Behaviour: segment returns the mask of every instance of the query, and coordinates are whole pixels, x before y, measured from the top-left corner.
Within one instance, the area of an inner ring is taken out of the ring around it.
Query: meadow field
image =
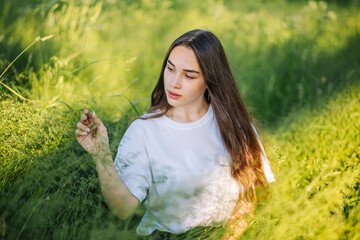
[[[360,2],[355,0],[310,1],[262,0],[247,1],[225,0],[196,1],[174,0],[1,0],[0,5],[0,239],[154,239],[154,236],[143,238],[137,236],[135,230],[144,212],[144,206],[139,207],[130,219],[123,222],[110,212],[103,199],[93,160],[76,141],[74,131],[84,108],[89,108],[101,118],[108,129],[112,154],[116,154],[117,147],[128,125],[133,118],[147,111],[151,92],[158,78],[163,58],[172,41],[186,31],[198,28],[212,31],[218,36],[224,47],[237,82],[247,105],[257,120],[256,126],[262,130],[261,137],[277,181],[269,186],[269,196],[259,201],[251,224],[241,239],[292,239],[297,240],[320,239],[360,239]],[[198,227],[180,236],[173,235],[170,239],[219,239],[229,230],[225,228],[202,228]]]

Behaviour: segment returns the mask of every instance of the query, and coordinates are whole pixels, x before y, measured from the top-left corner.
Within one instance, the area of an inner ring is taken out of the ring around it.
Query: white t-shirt
[[[137,234],[142,235],[149,235],[156,229],[177,234],[184,232],[195,226],[207,226],[222,223],[229,218],[236,204],[240,190],[239,184],[231,175],[230,157],[222,142],[211,105],[208,111],[200,120],[189,123],[178,123],[165,116],[158,118],[144,120],[138,119],[133,122],[127,130],[120,143],[114,163],[117,171],[133,195],[141,202],[145,199],[146,212],[137,228]],[[263,158],[265,175],[269,183],[275,181],[265,154]]]

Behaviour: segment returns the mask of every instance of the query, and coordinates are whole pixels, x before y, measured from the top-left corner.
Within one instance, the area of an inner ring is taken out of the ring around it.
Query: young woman
[[[152,93],[151,106],[148,113],[133,121],[121,140],[115,160],[111,157],[106,129],[96,114],[85,110],[85,114],[77,125],[76,136],[83,148],[91,154],[96,164],[102,191],[109,208],[121,219],[129,218],[140,203],[145,200],[146,212],[137,228],[137,233],[141,235],[149,235],[156,230],[178,234],[197,226],[207,226],[219,224],[240,217],[237,221],[231,222],[235,235],[240,235],[245,229],[247,224],[242,216],[253,211],[251,201],[244,201],[244,197],[253,191],[255,185],[266,185],[274,179],[265,154],[252,123],[252,119],[242,100],[220,41],[211,32],[202,30],[192,30],[182,35],[172,43],[165,57],[158,82]]]

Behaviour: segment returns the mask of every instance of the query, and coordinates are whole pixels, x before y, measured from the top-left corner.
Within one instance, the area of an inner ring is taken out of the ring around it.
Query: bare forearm
[[[79,143],[86,151],[90,153],[95,161],[102,192],[109,207],[120,219],[125,219],[133,213],[139,202],[136,197],[133,196],[121,178],[117,173],[109,150],[109,141],[106,127],[93,111],[91,114],[88,109],[84,109],[84,114],[81,118],[81,122],[77,122],[77,128],[75,132],[76,137]]]
[[[110,209],[121,219],[125,219],[132,215],[138,204],[138,200],[133,196],[124,182],[117,172],[116,172],[110,152],[107,152],[93,157],[95,161],[100,183],[101,189],[105,199]]]

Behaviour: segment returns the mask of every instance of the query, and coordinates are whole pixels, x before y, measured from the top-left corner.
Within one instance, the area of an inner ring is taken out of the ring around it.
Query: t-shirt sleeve
[[[138,122],[143,120],[135,120],[130,126],[125,133],[119,145],[117,154],[115,158],[114,163],[116,170],[127,186],[132,194],[141,202],[146,198],[147,194],[147,190],[149,189],[151,181],[151,174],[145,146],[143,139],[143,132],[141,129],[140,122]]]
[[[262,151],[262,161],[264,173],[266,178],[268,182],[268,183],[276,181],[275,180],[275,179],[269,163],[269,161],[266,154],[264,149],[257,132],[253,125],[253,128],[257,137],[258,141]]]

